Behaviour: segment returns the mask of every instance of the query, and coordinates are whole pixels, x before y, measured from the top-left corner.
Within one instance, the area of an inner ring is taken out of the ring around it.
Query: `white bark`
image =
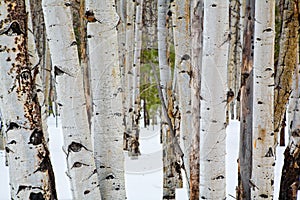
[[[275,0],[271,1],[256,1],[255,10],[255,23],[254,46],[253,81],[253,117],[253,142],[253,154],[252,177],[252,183],[256,186],[251,189],[251,199],[273,199],[274,181],[274,166],[275,162],[274,139],[273,109],[274,89],[274,81],[273,77],[274,73],[274,61],[273,57],[274,53],[275,23]]]
[[[190,10],[188,9],[190,5],[190,1],[184,1],[176,0],[171,3],[172,13],[173,30],[175,53],[175,63],[176,79],[178,91],[177,99],[179,103],[179,108],[181,117],[180,122],[180,144],[184,152],[184,160],[187,177],[190,175],[189,171],[190,169],[189,160],[191,140],[190,127],[191,129],[191,114],[192,116],[191,107],[191,90],[189,85],[190,83],[191,66],[190,59],[191,55],[190,48]]]
[[[140,74],[141,58],[140,60],[142,45],[142,22],[143,4],[143,0],[139,0],[137,1],[136,2],[136,11],[135,28],[134,47],[133,68],[133,103],[134,107],[133,112],[133,137],[131,142],[131,146],[130,150],[129,155],[136,156],[140,155],[139,144],[139,126],[141,101],[140,98]]]
[[[175,161],[174,152],[171,146],[172,142],[172,139],[170,135],[170,129],[173,129],[173,125],[169,119],[169,124],[167,125],[168,118],[169,113],[172,113],[171,107],[172,100],[170,99],[171,95],[171,86],[172,82],[171,77],[171,70],[169,66],[168,59],[168,49],[167,38],[168,34],[167,23],[167,9],[168,7],[167,0],[158,0],[157,5],[158,12],[157,27],[158,56],[159,64],[160,81],[161,99],[165,104],[166,109],[164,110],[164,114],[161,120],[161,129],[163,148],[163,164],[164,168],[163,173],[163,199],[175,199],[176,178],[172,171],[172,161],[176,162]]]
[[[165,102],[168,102],[166,96],[167,87],[171,87],[171,70],[168,63],[167,56],[167,49],[168,51],[167,44],[167,33],[168,33],[166,25],[167,9],[167,0],[158,0],[158,21],[157,26],[158,48],[159,67],[160,73],[160,83],[163,93]]]
[[[83,73],[79,63],[77,47],[73,28],[71,11],[67,1],[53,0],[45,0],[43,3],[43,10],[45,18],[46,31],[52,60],[53,70],[56,76],[57,86],[57,100],[60,110],[64,140],[64,148],[66,152],[67,165],[74,199],[101,199],[95,164],[87,113],[83,85]]]
[[[1,109],[4,125],[4,132],[6,140],[5,148],[9,167],[11,194],[11,199],[30,199],[34,198],[52,199],[56,199],[54,176],[48,151],[42,127],[40,108],[38,98],[39,96],[35,80],[38,75],[32,59],[28,56],[32,53],[28,50],[35,51],[32,37],[24,33],[28,31],[27,26],[30,26],[27,21],[24,15],[19,15],[19,13],[25,13],[28,2],[22,1],[0,1],[0,10],[1,14],[0,19],[3,22],[0,28],[0,41],[1,45],[0,58],[1,62],[0,85],[1,83],[0,92],[1,96],[0,101],[0,111]]]
[[[126,28],[125,26],[126,32],[123,33],[126,35],[125,49],[126,47],[125,62],[125,116],[125,126],[126,130],[125,145],[124,145],[126,150],[131,151],[132,141],[133,140],[134,136],[132,129],[133,119],[133,105],[134,107],[133,100],[133,89],[134,91],[133,84],[133,69],[134,37],[135,5],[133,1],[127,1],[126,4]]]
[[[121,77],[118,56],[118,37],[116,29],[119,20],[113,0],[106,1],[88,0],[86,3],[86,10],[93,10],[96,19],[101,19],[102,23],[88,23],[87,27],[88,37],[88,43],[89,65],[91,73],[91,79],[93,103],[92,134],[94,137],[94,149],[100,188],[103,200],[112,200],[110,199],[121,200],[126,199],[124,172],[124,160],[122,148],[124,127],[123,125],[122,104],[122,98]]]
[[[200,162],[200,194],[201,198],[210,199],[225,199],[226,197],[225,159],[226,151],[226,132],[225,117],[227,78],[228,39],[229,21],[228,11],[229,7],[228,2],[224,2],[223,0],[211,1],[213,0],[204,1],[203,38],[203,50],[201,82],[201,95],[203,99],[201,102],[201,118],[200,125],[201,129],[200,138],[201,149]]]

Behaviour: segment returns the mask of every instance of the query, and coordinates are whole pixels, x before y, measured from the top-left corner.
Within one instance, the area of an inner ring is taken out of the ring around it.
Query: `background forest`
[[[208,199],[226,199],[226,180],[231,178],[226,175],[226,144],[226,130],[233,119],[239,121],[235,131],[239,133],[238,166],[238,183],[234,199],[273,199],[277,146],[286,146],[279,188],[279,200],[296,200],[300,177],[300,161],[299,64],[299,0],[293,0],[93,0],[0,0],[0,92],[1,140],[0,147],[5,153],[6,163],[9,169],[11,199],[49,200],[58,199],[56,181],[59,177],[54,173],[49,140],[51,133],[48,129],[47,118],[52,115],[61,120],[63,148],[73,199],[101,199],[105,200],[126,199],[124,161],[127,154],[132,160],[141,158],[140,133],[142,125],[159,124],[163,169],[162,188],[163,192],[162,199],[176,199],[176,189],[187,186],[189,200]]]

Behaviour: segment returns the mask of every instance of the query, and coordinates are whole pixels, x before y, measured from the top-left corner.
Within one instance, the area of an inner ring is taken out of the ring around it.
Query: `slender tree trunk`
[[[49,55],[49,50],[47,47],[46,35],[45,31],[44,18],[42,8],[41,1],[35,0],[30,0],[30,15],[32,19],[32,27],[29,28],[33,33],[33,40],[35,44],[36,48],[36,54],[38,55],[37,60],[40,64],[39,66],[40,70],[39,77],[37,77],[39,81],[37,84],[38,88],[43,91],[43,98],[39,99],[41,107],[41,111],[43,127],[43,131],[45,136],[45,139],[48,143],[47,118],[48,118],[50,101],[49,100],[50,92],[51,70],[51,63],[47,62],[47,59]]]
[[[237,195],[237,199],[241,200],[244,199],[250,199],[251,195],[250,191],[251,187],[250,180],[251,182],[252,160],[252,113],[253,105],[252,107],[253,98],[252,94],[253,76],[252,72],[253,58],[253,49],[254,25],[255,1],[250,0],[246,0],[245,5],[245,16],[244,23],[243,44],[242,58],[241,81],[241,87],[239,96],[240,100],[241,111],[240,126],[240,137],[239,156],[238,163],[239,167]]]
[[[134,137],[135,133],[134,135],[132,128],[133,124],[133,113],[134,109],[133,98],[133,67],[134,45],[134,33],[135,11],[135,5],[134,1],[127,1],[126,4],[126,39],[125,46],[126,50],[125,59],[125,108],[125,126],[126,130],[125,139],[124,149],[129,151],[130,152],[131,152],[131,148]]]
[[[140,73],[141,61],[140,56],[141,58],[142,42],[142,24],[143,4],[143,0],[140,0],[136,1],[136,10],[135,31],[134,47],[133,68],[133,106],[134,104],[133,111],[133,137],[131,141],[131,148],[130,146],[131,151],[130,152],[131,156],[137,157],[140,153],[139,146],[139,133],[140,129],[139,126],[141,114],[140,111],[141,107],[140,92]]]
[[[126,77],[127,79],[126,70],[126,19],[126,1],[124,0],[116,0],[115,3],[116,1],[117,12],[120,18],[120,19],[119,23],[117,27],[118,41],[119,64],[121,76],[121,83],[123,92],[122,93],[122,106],[123,106],[122,110],[123,116],[123,120],[125,127],[125,131],[123,135],[123,150],[127,150],[128,148],[128,135],[126,130],[127,124],[126,126],[127,116],[127,92],[128,90],[126,84]]]
[[[57,84],[57,100],[61,115],[63,135],[64,137],[64,147],[66,155],[68,171],[68,175],[70,179],[74,199],[101,199],[94,158],[93,149],[90,132],[83,85],[83,73],[79,63],[78,51],[73,28],[71,11],[68,3],[63,4],[58,0],[48,0],[43,2],[43,10],[45,18],[46,32],[52,59],[53,69]]]
[[[118,37],[116,28],[119,22],[119,17],[116,12],[115,2],[112,0],[101,1],[89,0],[86,3],[86,12],[93,12],[96,19],[102,21],[89,22],[87,26],[88,41],[89,63],[91,74],[91,79],[93,103],[92,133],[94,140],[94,150],[98,175],[101,193],[103,200],[112,200],[110,199],[121,200],[126,199],[124,173],[124,157],[122,148],[124,128],[123,124],[122,105],[122,92],[118,54]]]
[[[173,118],[172,117],[172,109],[173,109],[171,96],[172,92],[171,86],[172,84],[171,73],[171,69],[168,62],[168,47],[167,43],[168,35],[167,23],[168,14],[167,16],[168,0],[158,0],[158,19],[157,23],[158,51],[159,66],[160,78],[160,87],[162,94],[163,102],[165,102],[168,115],[169,119]],[[166,115],[163,115],[161,120],[161,129],[163,148],[163,199],[175,199],[175,190],[177,183],[176,171],[173,171],[173,161],[175,162],[176,158],[171,143],[172,145],[171,129],[173,129],[172,125],[173,119],[168,125],[167,120],[168,120]]]
[[[253,120],[253,153],[252,174],[251,181],[254,185],[251,189],[251,199],[273,199],[274,191],[274,170],[275,162],[274,129],[273,118],[272,118],[274,111],[273,101],[274,97],[274,81],[273,77],[274,73],[274,62],[275,30],[275,1],[256,1],[255,8],[255,22],[253,71],[253,116],[256,116]]]
[[[31,199],[35,198],[51,200],[57,199],[55,187],[55,180],[53,171],[42,125],[41,108],[39,101],[39,97],[43,97],[42,90],[38,90],[36,86],[36,80],[39,75],[39,71],[35,46],[32,33],[28,31],[28,26],[31,26],[31,15],[26,16],[26,12],[30,7],[28,1],[1,1],[0,7],[2,24],[0,28],[1,53],[0,54],[1,65],[0,82],[1,85],[0,90],[1,96],[0,105],[0,109],[3,115],[4,127],[6,141],[5,148],[9,167],[11,194],[11,199]]]
[[[180,120],[180,128],[179,132],[180,138],[180,144],[184,152],[184,160],[185,170],[188,178],[190,175],[190,169],[189,160],[191,140],[190,138],[191,118],[192,113],[191,110],[191,103],[190,105],[191,98],[190,81],[191,67],[190,36],[190,1],[182,1],[174,0],[171,5],[172,11],[173,33],[175,52],[175,62],[176,82],[176,86],[178,89],[178,94],[176,98],[179,102]]]
[[[200,139],[201,147],[200,164],[201,168],[200,177],[200,197],[203,199],[226,199],[226,177],[225,173],[226,137],[226,120],[225,113],[226,103],[227,67],[229,36],[229,17],[228,13],[229,7],[229,3],[221,0],[215,1],[208,0],[204,2],[203,35],[203,54],[201,80],[201,95],[203,99],[201,102],[201,132]]]
[[[199,192],[200,184],[200,121],[200,89],[201,77],[202,55],[202,44],[203,10],[203,0],[192,0],[191,3],[191,99],[192,119],[191,142],[191,146],[189,150],[189,167],[190,177],[189,183],[190,189],[189,194],[190,200],[198,200],[200,196]]]
[[[241,39],[240,34],[241,36],[240,27],[240,9],[241,5],[240,0],[230,0],[230,17],[230,21],[229,19],[230,25],[230,43],[229,48],[228,69],[228,73],[227,77],[228,81],[228,91],[232,91],[234,96],[232,101],[228,103],[227,108],[227,117],[226,115],[227,120],[227,124],[229,124],[229,119],[234,119],[235,117],[235,107],[237,107],[237,111],[239,106],[239,101],[235,101],[237,95],[240,88],[240,75],[241,67],[240,69],[241,61]]]

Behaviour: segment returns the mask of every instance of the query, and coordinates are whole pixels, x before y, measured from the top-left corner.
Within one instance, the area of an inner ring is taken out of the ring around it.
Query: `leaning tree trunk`
[[[1,1],[0,7],[2,23],[0,29],[1,50],[0,55],[1,64],[0,83],[1,84],[0,91],[1,95],[0,108],[3,118],[6,143],[5,147],[10,173],[11,199],[43,199],[52,200],[57,199],[55,187],[55,179],[45,138],[42,125],[41,108],[38,98],[43,96],[42,91],[37,89],[36,84],[36,80],[39,73],[38,62],[35,62],[36,49],[34,43],[32,34],[28,29],[28,24],[31,19],[31,15],[27,18],[26,11],[26,7],[29,8],[29,3],[24,1],[13,1]]]
[[[199,200],[200,176],[200,120],[200,89],[201,79],[202,53],[202,48],[203,40],[202,42],[203,12],[203,0],[192,0],[191,3],[191,98],[192,120],[192,124],[189,155],[189,174],[190,172],[189,183],[190,189],[189,194],[190,200]]]
[[[116,27],[119,21],[119,17],[116,12],[115,4],[113,0],[104,0],[100,1],[88,0],[86,3],[86,12],[93,13],[97,21],[87,23],[89,65],[91,73],[91,79],[93,103],[92,132],[94,143],[94,149],[100,188],[103,200],[112,200],[110,199],[121,200],[126,199],[124,172],[124,158],[122,149],[124,128],[123,124],[122,105],[122,93],[118,55],[118,37]]]
[[[281,130],[281,126],[286,110],[286,106],[288,102],[291,93],[292,87],[292,79],[295,67],[296,67],[298,53],[297,55],[298,34],[299,35],[298,31],[299,25],[298,17],[299,13],[298,6],[298,0],[285,0],[283,8],[283,21],[280,39],[280,44],[279,57],[277,67],[275,73],[275,77],[274,116],[274,124],[275,144],[277,144],[277,140],[278,134]]]
[[[275,1],[263,1],[257,0],[255,6],[255,22],[254,47],[253,70],[253,117],[253,134],[252,171],[251,182],[253,186],[251,189],[251,199],[273,199],[274,191],[274,177],[275,157],[275,153],[273,125],[273,117],[274,109],[273,105],[274,93],[274,81],[273,77],[274,73],[274,64],[275,20]]]
[[[245,5],[241,5],[246,8],[245,15],[244,23],[243,42],[242,59],[241,80],[241,88],[239,92],[238,98],[240,99],[240,135],[238,167],[238,178],[237,199],[241,200],[244,199],[250,199],[250,186],[249,182],[251,181],[252,161],[252,101],[252,92],[253,76],[252,72],[253,58],[253,48],[254,26],[255,1],[250,0],[246,0]]]
[[[229,22],[228,10],[229,8],[229,3],[222,0],[214,1],[208,0],[204,2],[203,35],[203,51],[201,81],[201,95],[203,99],[201,102],[201,121],[200,144],[201,142],[200,169],[200,197],[203,199],[226,199],[226,177],[225,173],[226,137],[226,124],[225,110],[226,106],[227,70]]]
[[[59,0],[47,0],[42,3],[45,20],[46,30],[52,61],[53,69],[57,84],[57,100],[59,107],[61,116],[64,141],[64,147],[66,155],[68,171],[68,175],[70,179],[74,199],[101,199],[98,181],[89,126],[83,86],[83,74],[79,62],[77,46],[73,29],[72,18],[69,2],[64,3]]]

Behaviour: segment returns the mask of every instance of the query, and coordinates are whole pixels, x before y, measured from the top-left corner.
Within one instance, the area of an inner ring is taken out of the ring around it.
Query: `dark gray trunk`
[[[237,199],[241,200],[243,199],[250,200],[250,184],[252,164],[252,111],[253,93],[252,89],[253,81],[252,67],[253,63],[253,51],[254,21],[255,1],[247,0],[246,3],[246,9],[244,27],[243,40],[242,63],[241,78],[240,101],[241,110],[240,123],[240,136],[239,159],[238,185],[237,194]]]

